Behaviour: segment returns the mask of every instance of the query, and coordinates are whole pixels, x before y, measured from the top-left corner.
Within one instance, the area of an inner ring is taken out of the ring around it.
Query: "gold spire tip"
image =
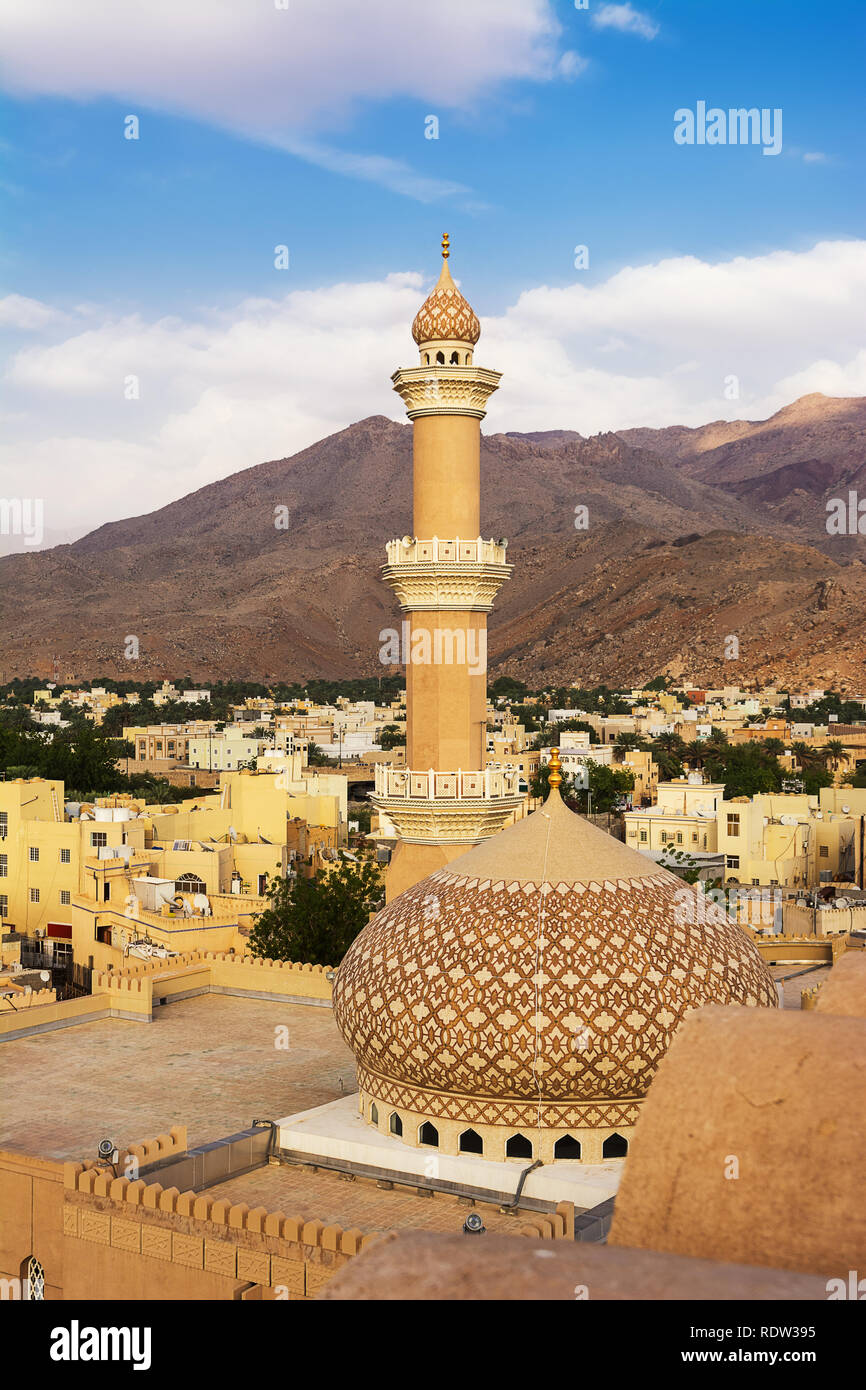
[[[562,782],[560,756],[558,747],[554,747],[551,754],[549,765],[550,769],[549,778],[549,788],[553,790],[558,788]]]
[[[443,259],[447,260],[450,254],[450,239],[449,234],[445,233],[442,238],[442,253]]]

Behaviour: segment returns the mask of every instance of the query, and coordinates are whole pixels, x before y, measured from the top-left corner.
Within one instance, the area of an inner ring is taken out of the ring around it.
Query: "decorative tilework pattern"
[[[447,283],[440,281],[417,313],[412,326],[413,338],[417,344],[440,340],[455,340],[475,345],[479,341],[481,329],[479,320],[466,299],[449,278]]]
[[[444,868],[403,893],[373,918],[348,951],[335,981],[333,1012],[358,1061],[362,1091],[426,1113],[472,1119],[509,1124],[521,1122],[517,1113],[546,1106],[546,1124],[596,1126],[629,1123],[678,1027],[687,1013],[707,1003],[777,1006],[773,981],[750,937],[710,903],[691,913],[682,911],[685,885],[671,874],[558,884],[469,878]],[[564,1120],[562,1106],[575,1115]]]

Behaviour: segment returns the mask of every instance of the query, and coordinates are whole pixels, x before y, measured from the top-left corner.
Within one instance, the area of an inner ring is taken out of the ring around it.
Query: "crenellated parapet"
[[[499,590],[513,572],[513,567],[506,562],[507,541],[484,540],[481,536],[473,539],[412,538],[396,539],[387,544],[387,562],[382,571],[383,580],[393,589],[403,611],[491,611]]]

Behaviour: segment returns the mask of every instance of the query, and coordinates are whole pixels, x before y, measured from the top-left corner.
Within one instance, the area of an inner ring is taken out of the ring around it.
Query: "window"
[[[60,848],[60,862],[64,864],[69,864],[71,861],[71,853],[70,849],[66,849]]]
[[[8,812],[0,812],[0,839],[4,839],[7,837],[8,827]]]
[[[438,1148],[439,1144],[439,1139],[438,1130],[429,1122],[424,1122],[421,1126],[419,1132],[419,1143],[425,1145]]]
[[[370,1120],[371,1124],[378,1126],[379,1119],[377,1106],[373,1103],[370,1108]]]
[[[506,1143],[506,1157],[510,1157],[532,1159],[533,1155],[533,1147],[531,1141],[522,1134],[517,1134],[511,1136]]]
[[[71,904],[71,892],[68,890],[60,890],[60,904],[66,906]]]
[[[628,1150],[628,1141],[622,1136],[615,1132],[605,1140],[603,1146],[603,1158],[613,1158],[626,1157]]]
[[[23,1272],[22,1289],[24,1301],[43,1301],[45,1279],[44,1270],[40,1263],[35,1257],[31,1256],[25,1265]]]
[[[458,1148],[459,1152],[481,1154],[483,1153],[483,1142],[480,1135],[473,1129],[471,1128],[461,1133],[459,1137]]]
[[[402,1136],[403,1130],[402,1121],[400,1117],[396,1112],[392,1112],[389,1119],[389,1129],[390,1133],[398,1137]]]
[[[738,837],[740,833],[740,818],[739,813],[727,813],[727,834],[732,837]]]
[[[39,903],[40,899],[40,890],[37,888],[31,888],[29,891],[29,899],[31,903]]]
[[[4,854],[0,854],[0,877],[4,877],[8,876],[8,856]]]
[[[90,837],[90,842],[92,848],[107,847],[107,832],[91,832]]]
[[[819,853],[820,857],[825,857],[825,858],[829,856],[829,846],[825,845],[821,845],[819,848]]]
[[[0,918],[4,918],[8,917],[8,895],[0,895]]]
[[[640,841],[645,844],[647,840],[647,830],[640,830]]]
[[[110,882],[106,880],[103,884],[103,901],[106,902],[110,901],[111,891],[111,887]]]
[[[683,837],[682,832],[676,832],[676,840],[677,844],[683,844]]]
[[[575,1161],[581,1159],[581,1144],[570,1135],[566,1135],[559,1138],[554,1145],[554,1160],[558,1159]]]
[[[30,862],[38,862],[40,855],[39,847],[31,846],[29,849],[29,858]]]
[[[739,869],[740,865],[740,859],[738,855],[728,855],[726,858],[726,867],[729,869]]]
[[[206,891],[206,884],[195,873],[188,872],[181,875],[175,882],[175,888],[177,893],[181,893],[194,894],[199,893],[204,894]]]

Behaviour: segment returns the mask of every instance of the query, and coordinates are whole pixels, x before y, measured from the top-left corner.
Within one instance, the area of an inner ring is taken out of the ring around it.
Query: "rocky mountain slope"
[[[719,422],[696,429],[632,430],[585,439],[566,430],[485,437],[482,456],[483,534],[509,537],[509,559],[516,567],[491,620],[490,667],[544,683],[638,682],[660,673],[701,682],[763,680],[832,683],[860,692],[866,688],[866,537],[827,535],[826,500],[857,488],[866,499],[866,401],[809,396],[762,422]],[[0,558],[0,677],[49,673],[56,655],[62,675],[282,679],[379,673],[379,632],[400,622],[391,594],[378,578],[385,542],[411,526],[411,427],[373,416],[290,458],[259,464],[148,515],[106,525],[68,546]],[[139,661],[123,657],[129,635],[139,638]],[[730,636],[739,639],[739,659],[726,658]]]

